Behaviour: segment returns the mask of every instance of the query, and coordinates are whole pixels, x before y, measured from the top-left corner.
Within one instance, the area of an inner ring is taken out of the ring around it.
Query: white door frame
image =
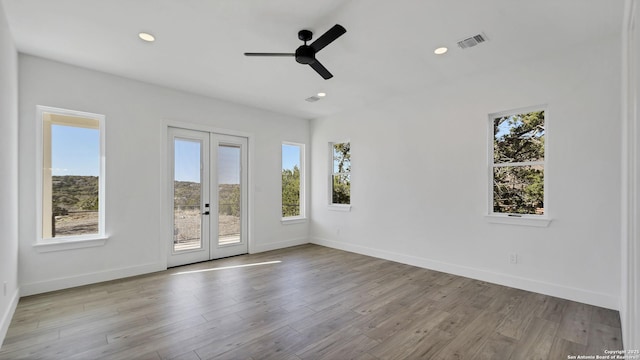
[[[161,131],[162,137],[160,153],[161,157],[160,175],[161,182],[160,197],[161,201],[160,216],[162,220],[160,226],[160,237],[158,240],[158,245],[160,261],[165,263],[164,269],[168,267],[169,246],[167,246],[173,239],[172,231],[173,227],[173,218],[169,216],[172,212],[171,206],[173,202],[171,197],[171,193],[166,190],[170,187],[168,172],[168,153],[169,149],[168,138],[168,131],[169,127],[214,133],[216,134],[243,137],[247,139],[247,144],[246,148],[247,152],[246,180],[247,193],[246,206],[247,210],[245,223],[246,229],[246,238],[249,253],[255,253],[254,234],[254,203],[255,193],[252,166],[255,157],[254,146],[255,137],[253,133],[246,132],[222,128],[203,124],[199,124],[174,120],[163,120],[161,124]]]

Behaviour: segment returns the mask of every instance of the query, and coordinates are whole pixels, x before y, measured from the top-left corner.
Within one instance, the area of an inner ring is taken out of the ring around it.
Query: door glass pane
[[[241,209],[241,188],[240,184],[241,174],[241,149],[239,146],[227,145],[220,145],[218,148],[218,159],[217,163],[218,169],[218,214],[219,218],[218,225],[218,245],[224,245],[238,243],[241,241],[241,223],[240,219]]]
[[[198,249],[202,247],[202,241],[201,230],[202,226],[201,205],[202,192],[201,185],[202,181],[201,164],[201,151],[202,145],[200,141],[196,140],[175,139],[174,144],[174,251],[180,251],[194,249]]]

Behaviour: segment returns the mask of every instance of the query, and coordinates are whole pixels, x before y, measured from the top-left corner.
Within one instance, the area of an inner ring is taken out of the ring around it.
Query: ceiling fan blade
[[[334,76],[318,61],[313,62],[315,63],[309,64],[318,74],[320,74],[326,81]]]
[[[276,57],[288,57],[295,56],[295,54],[293,53],[244,53],[245,56],[257,56]]]
[[[336,24],[330,29],[318,38],[309,46],[315,50],[313,51],[318,52],[332,42],[345,33],[346,33],[346,29],[340,25]]]

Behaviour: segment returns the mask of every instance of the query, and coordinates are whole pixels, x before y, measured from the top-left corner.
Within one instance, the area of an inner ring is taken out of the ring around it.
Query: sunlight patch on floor
[[[222,267],[198,270],[179,272],[171,275],[181,275],[206,272],[230,269],[248,267],[273,264],[281,263],[282,261],[277,260],[279,261],[273,261],[257,263],[247,264],[238,265]]]

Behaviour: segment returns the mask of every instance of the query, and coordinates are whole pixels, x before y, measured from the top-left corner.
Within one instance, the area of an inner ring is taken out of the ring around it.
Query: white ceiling
[[[165,86],[306,118],[320,117],[379,101],[385,98],[430,87],[534,57],[546,56],[597,39],[621,33],[624,0],[321,0],[313,1],[291,0],[2,0],[17,47],[22,52]],[[246,58],[242,52],[292,52],[301,44],[296,35],[300,29],[311,29],[316,37],[337,23],[344,25],[347,33],[318,53],[318,58],[335,76],[325,81],[310,68],[296,63],[293,58]],[[490,40],[478,47],[462,50],[456,47],[456,42],[483,31]],[[158,40],[154,43],[145,43],[136,36],[141,30],[153,33]],[[304,99],[321,91],[329,95],[321,101],[309,104]],[[433,55],[433,49],[445,45],[451,50],[443,56]]]

